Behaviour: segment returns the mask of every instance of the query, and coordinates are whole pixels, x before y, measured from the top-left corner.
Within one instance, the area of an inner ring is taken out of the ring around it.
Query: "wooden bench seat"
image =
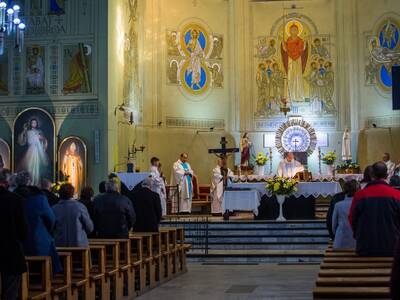
[[[316,287],[313,292],[314,294],[314,299],[341,299],[345,298],[358,299],[382,298],[389,298],[390,294],[389,287]]]
[[[120,243],[116,240],[112,240],[93,239],[89,240],[89,245],[101,245],[105,247],[105,276],[107,283],[110,288],[110,299],[121,299],[123,296],[123,279],[120,275]]]
[[[26,260],[28,272],[23,274],[22,279],[20,291],[20,299],[25,300],[32,299],[30,300],[50,299],[51,295],[51,281],[52,275],[51,258],[44,256],[28,256]]]
[[[71,283],[72,289],[72,298],[75,299],[82,297],[85,299],[89,299],[91,295],[91,290],[89,282],[90,268],[90,259],[89,248],[77,247],[58,247],[57,250],[59,252],[67,252],[71,253],[71,263],[72,267],[71,271],[72,275]]]
[[[69,252],[58,252],[63,268],[63,274],[58,274],[53,278],[51,283],[52,287],[51,291],[52,299],[56,300],[60,298],[68,300],[72,299],[72,254]]]
[[[360,263],[354,262],[349,262],[345,263],[322,263],[321,265],[321,269],[371,269],[369,268],[376,269],[383,268],[383,269],[392,267],[392,263],[388,262],[378,262],[374,263],[374,262],[370,263],[366,262],[358,262]]]
[[[319,276],[322,277],[354,277],[360,276],[365,277],[390,276],[391,274],[391,268],[383,268],[381,269],[323,269],[319,271]]]
[[[386,276],[372,277],[373,276],[365,277],[357,277],[352,276],[352,277],[319,277],[315,285],[320,286],[332,286],[336,287],[340,286],[347,287],[353,286],[357,287],[357,286],[361,287],[378,286],[389,286],[390,282],[390,277]]]

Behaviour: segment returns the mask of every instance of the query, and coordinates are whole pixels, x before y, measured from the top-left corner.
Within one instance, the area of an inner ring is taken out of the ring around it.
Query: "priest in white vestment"
[[[387,173],[389,178],[393,176],[396,167],[395,163],[391,161],[389,153],[384,153],[383,157],[382,159],[384,163],[385,163],[387,167],[388,173]]]
[[[166,216],[167,214],[166,197],[166,189],[164,176],[162,174],[160,170],[161,169],[161,165],[159,160],[157,157],[153,157],[151,160],[150,175],[152,178],[152,191],[157,193],[159,195],[161,203],[162,211],[162,216]]]
[[[295,160],[294,155],[292,152],[288,152],[290,153],[287,153],[286,158],[280,162],[278,167],[277,174],[278,176],[282,177],[291,178],[295,176],[298,172],[302,172],[305,170],[304,169],[303,165],[299,162]]]
[[[174,163],[172,172],[171,181],[171,185],[178,186],[179,200],[179,207],[173,207],[173,212],[186,213],[191,213],[193,193],[193,189],[192,178],[194,174],[193,170],[188,162],[188,157],[187,153],[182,153],[179,160]],[[175,200],[175,206],[178,204]]]
[[[228,183],[228,182],[234,175],[232,171],[227,167],[227,163],[225,158],[221,158],[218,160],[218,164],[213,170],[212,180],[210,189],[211,197],[211,210],[213,215],[219,215],[223,213],[222,206],[223,197],[224,193],[224,189]]]

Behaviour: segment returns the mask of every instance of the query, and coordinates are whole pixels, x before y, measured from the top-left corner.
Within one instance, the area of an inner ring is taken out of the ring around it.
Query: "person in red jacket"
[[[378,162],[373,165],[373,181],[369,183],[366,187],[355,194],[352,203],[349,216],[349,221],[352,226],[356,243],[356,251],[359,256],[393,256],[396,243],[400,236],[400,192],[388,185],[386,181],[388,171],[384,162]]]

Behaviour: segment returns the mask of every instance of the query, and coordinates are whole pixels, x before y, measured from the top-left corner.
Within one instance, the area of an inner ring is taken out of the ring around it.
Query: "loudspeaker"
[[[400,110],[400,66],[393,66],[392,71],[392,84],[393,110]]]

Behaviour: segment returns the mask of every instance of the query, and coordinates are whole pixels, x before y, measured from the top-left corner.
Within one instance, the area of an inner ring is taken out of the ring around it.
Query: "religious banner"
[[[33,45],[26,48],[26,94],[45,94],[45,47],[37,45]]]
[[[202,22],[197,20],[196,22],[187,22],[181,26],[178,30],[168,30],[166,35],[167,47],[167,79],[169,84],[178,85],[185,94],[191,96],[200,96],[205,94],[212,88],[223,88],[224,77],[222,64],[223,60],[223,39],[222,35],[212,33],[208,26]]]
[[[0,96],[8,95],[9,93],[8,80],[9,70],[9,66],[8,53],[6,49],[5,50],[4,54],[0,56]]]
[[[10,148],[7,142],[1,138],[0,139],[0,169],[4,168],[7,169],[11,169],[10,162],[10,157],[11,155]]]
[[[58,162],[59,180],[66,181],[70,183],[74,186],[75,194],[79,194],[82,188],[86,185],[87,159],[87,149],[86,145],[82,139],[74,136],[71,136],[64,139],[61,143],[59,147],[58,154]]]
[[[372,32],[365,35],[365,47],[366,51],[365,60],[365,84],[367,85],[374,86],[378,91],[386,94],[390,94],[392,90],[392,66],[400,64],[400,16],[396,15],[386,15],[378,21]]]
[[[55,173],[55,124],[51,115],[45,110],[38,108],[29,108],[18,114],[14,122],[13,129],[13,168],[14,172],[26,171],[30,172],[32,180],[32,185],[40,186],[43,179],[47,179],[53,182]]]
[[[92,58],[92,45],[80,43],[76,45],[70,45],[64,46],[63,61],[63,83],[63,94],[89,93],[92,91],[91,80],[92,70],[91,72]]]
[[[292,13],[276,21],[269,35],[261,36],[256,38],[254,47],[255,51],[254,55],[255,71],[256,100],[255,117],[260,119],[290,111],[296,114],[321,116],[322,115],[335,115],[336,111],[334,95],[335,84],[333,59],[330,47],[331,43],[329,35],[320,34],[311,19],[303,15]]]

